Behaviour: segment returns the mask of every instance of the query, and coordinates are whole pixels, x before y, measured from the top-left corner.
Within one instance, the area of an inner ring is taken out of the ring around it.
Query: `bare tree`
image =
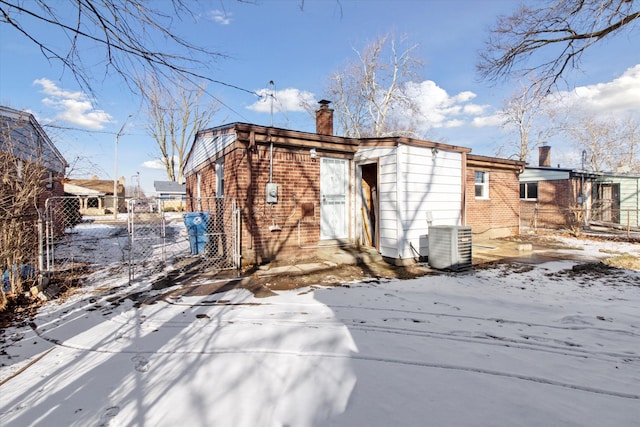
[[[516,135],[516,138],[510,138],[507,143],[499,147],[497,154],[522,161],[527,161],[531,153],[555,134],[559,130],[553,125],[555,112],[549,104],[548,100],[541,91],[539,85],[534,83],[530,85],[522,85],[505,100],[501,113],[503,120],[502,128]]]
[[[150,76],[148,79],[138,81],[147,106],[148,132],[156,142],[160,159],[163,163],[168,179],[183,184],[185,160],[188,153],[187,150],[197,132],[205,126],[217,112],[219,108],[218,104],[212,103],[201,105],[201,98],[204,93],[204,85],[197,87],[179,84],[172,87],[167,87],[154,78]]]
[[[482,77],[489,80],[496,80],[519,73],[529,74],[534,72],[539,78],[539,82],[547,91],[556,84],[568,68],[579,68],[579,63],[582,55],[587,49],[603,39],[620,33],[625,30],[635,31],[633,24],[640,16],[637,1],[627,0],[547,0],[539,7],[540,2],[530,2],[530,6],[524,5],[512,15],[499,17],[496,26],[490,31],[490,35],[480,55],[478,70]],[[537,59],[533,64],[526,64],[534,55]],[[537,60],[546,54],[547,60]]]
[[[365,137],[410,134],[415,133],[410,124],[394,119],[394,115],[403,111],[417,114],[419,110],[414,101],[407,92],[407,83],[414,81],[418,76],[417,71],[422,63],[412,55],[416,46],[403,47],[403,42],[398,46],[393,36],[388,34],[377,39],[364,48],[361,52],[356,50],[357,60],[349,62],[344,70],[335,73],[329,77],[327,92],[334,103],[335,119],[345,137]]]
[[[157,78],[179,75],[184,79],[205,79],[211,82],[223,83],[196,72],[198,68],[206,65],[201,58],[208,60],[225,57],[222,53],[212,51],[183,39],[175,32],[173,22],[189,17],[195,18],[195,8],[197,3],[183,0],[171,0],[167,2],[153,2],[129,0],[71,0],[76,10],[72,13],[47,0],[35,0],[26,2],[19,0],[0,0],[0,22],[16,30],[36,45],[47,59],[59,63],[73,74],[82,88],[92,93],[91,70],[83,60],[83,52],[87,49],[101,49],[103,53],[105,74],[114,72],[133,88],[135,83],[135,76],[141,74],[153,75]],[[42,37],[36,29],[45,28],[51,37]],[[59,45],[59,40],[68,40],[68,44]]]
[[[14,123],[9,124],[3,123],[0,136],[0,280],[0,312],[8,301],[8,292],[18,296],[23,290],[23,266],[31,266],[36,265],[38,250],[38,236],[36,227],[38,216],[38,202],[44,193],[46,176],[46,171],[42,164],[42,155],[36,151],[28,153],[21,144],[14,138],[24,130]],[[8,273],[7,281],[4,276],[4,272]]]
[[[578,148],[586,152],[590,170],[597,172],[627,172],[640,173],[640,124],[636,118],[630,116],[619,119],[607,118],[605,119],[593,116],[583,116],[576,121],[573,127],[569,130],[569,134]]]

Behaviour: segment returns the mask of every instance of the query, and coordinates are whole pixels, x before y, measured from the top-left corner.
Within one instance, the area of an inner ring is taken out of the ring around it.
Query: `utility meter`
[[[266,186],[266,202],[274,204],[277,203],[278,199],[278,185],[274,183],[267,183]]]

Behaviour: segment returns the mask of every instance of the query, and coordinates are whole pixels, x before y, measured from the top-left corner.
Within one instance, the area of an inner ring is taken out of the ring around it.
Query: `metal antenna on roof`
[[[273,127],[273,113],[275,94],[275,84],[273,80],[269,80],[269,84],[271,91],[269,94],[270,100],[270,126]]]
[[[273,106],[275,95],[275,84],[273,80],[270,80],[269,85],[271,89],[271,93],[269,94],[270,100],[270,110],[271,122],[270,126],[273,127]],[[269,180],[269,184],[273,183],[272,182],[273,174],[273,143],[269,135],[270,145],[270,159]]]

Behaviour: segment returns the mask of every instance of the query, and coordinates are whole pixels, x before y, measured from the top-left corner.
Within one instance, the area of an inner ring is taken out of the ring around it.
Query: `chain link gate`
[[[240,269],[240,247],[239,243],[240,215],[234,200],[222,198],[203,198],[178,202],[160,200],[152,202],[132,198],[125,203],[127,213],[95,215],[87,215],[83,208],[87,204],[79,197],[52,197],[46,201],[44,235],[42,236],[45,272],[64,280],[74,280],[100,268],[109,267],[115,272],[128,269],[129,280],[168,270],[178,270],[183,273],[217,272],[224,269]],[[198,208],[195,212],[182,212],[187,208],[191,210]]]

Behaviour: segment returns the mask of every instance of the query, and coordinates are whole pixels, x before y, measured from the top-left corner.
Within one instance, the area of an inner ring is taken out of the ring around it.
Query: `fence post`
[[[630,221],[631,213],[629,210],[629,213],[627,215],[627,238],[631,237],[630,236]]]
[[[44,268],[44,245],[46,244],[46,240],[44,234],[44,227],[42,210],[38,208],[38,274],[38,281],[39,285],[42,285]]]

